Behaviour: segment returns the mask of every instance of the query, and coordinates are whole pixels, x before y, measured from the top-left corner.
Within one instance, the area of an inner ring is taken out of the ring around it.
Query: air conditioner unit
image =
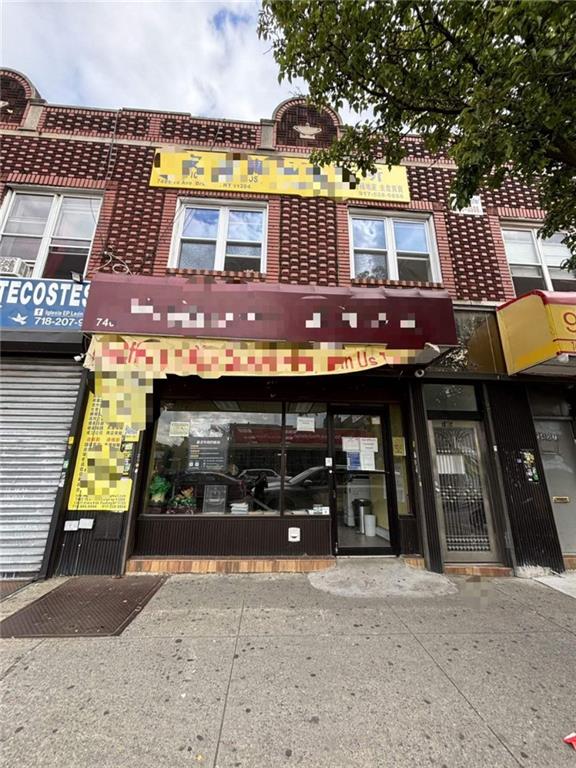
[[[0,257],[0,275],[5,276],[28,277],[32,274],[32,269],[26,262],[19,258],[9,257]]]

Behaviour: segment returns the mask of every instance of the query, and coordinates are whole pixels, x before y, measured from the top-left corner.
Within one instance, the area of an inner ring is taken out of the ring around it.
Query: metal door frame
[[[327,415],[328,437],[328,454],[332,461],[332,466],[329,470],[329,488],[330,510],[332,525],[332,540],[333,550],[336,555],[349,556],[399,555],[399,528],[394,467],[389,410],[389,404],[384,404],[373,407],[364,407],[328,404]],[[388,507],[388,517],[391,545],[386,547],[380,546],[356,548],[339,548],[338,543],[337,493],[337,486],[335,472],[335,444],[334,415],[355,415],[379,416],[385,472]]]
[[[428,418],[428,432],[430,442],[434,489],[434,499],[437,517],[442,558],[444,563],[471,562],[482,562],[499,563],[501,557],[498,545],[499,541],[494,520],[494,501],[490,490],[489,475],[489,459],[486,430],[483,420],[477,417],[458,418],[442,417]],[[448,550],[446,538],[446,529],[443,504],[438,486],[438,468],[436,446],[434,435],[434,425],[449,422],[467,427],[473,427],[480,460],[480,483],[482,488],[490,550],[475,552],[456,550]]]

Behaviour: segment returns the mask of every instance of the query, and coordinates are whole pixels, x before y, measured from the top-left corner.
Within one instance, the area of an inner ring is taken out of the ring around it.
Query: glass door
[[[395,548],[395,534],[396,508],[393,476],[388,472],[389,454],[386,438],[388,432],[382,415],[350,413],[335,413],[332,418],[333,470],[335,486],[332,498],[332,512],[335,522],[337,550],[338,554],[384,554],[393,553]]]
[[[493,562],[498,560],[491,514],[486,473],[486,456],[483,426],[480,421],[440,420],[430,420],[429,425],[432,448],[435,489],[443,554],[445,562]]]

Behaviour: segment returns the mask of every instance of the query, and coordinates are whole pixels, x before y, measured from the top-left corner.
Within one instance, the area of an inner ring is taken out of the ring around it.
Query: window
[[[440,281],[440,271],[433,244],[433,239],[429,220],[408,218],[402,219],[357,213],[351,215],[352,249],[352,276],[356,278],[375,278],[381,280],[401,280],[425,282]]]
[[[265,248],[266,210],[264,206],[245,205],[241,204],[223,205],[216,204],[202,205],[183,203],[177,215],[176,236],[170,265],[185,269],[196,269],[242,271],[250,270],[263,272],[265,268]]]
[[[32,276],[37,278],[70,279],[72,271],[84,275],[90,252],[101,205],[101,198],[73,194],[55,194],[40,192],[17,192],[12,192],[7,202],[0,232],[0,256],[20,258],[32,268]]]
[[[571,257],[569,249],[561,242],[564,236],[562,233],[556,233],[551,238],[543,239],[539,237],[536,230],[527,228],[510,229],[506,228],[502,230],[505,248],[517,296],[536,289],[540,289],[552,291],[576,291],[576,272],[570,272],[561,268],[562,263]]]

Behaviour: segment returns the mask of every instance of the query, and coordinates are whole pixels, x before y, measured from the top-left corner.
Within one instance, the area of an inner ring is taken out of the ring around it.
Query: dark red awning
[[[233,284],[197,281],[180,277],[161,278],[123,275],[99,275],[93,278],[82,327],[85,332],[199,338],[237,339],[294,342],[340,342],[350,344],[385,344],[390,349],[422,349],[427,342],[438,346],[455,345],[456,334],[452,304],[447,292],[441,290],[370,288],[336,288],[265,283]]]

